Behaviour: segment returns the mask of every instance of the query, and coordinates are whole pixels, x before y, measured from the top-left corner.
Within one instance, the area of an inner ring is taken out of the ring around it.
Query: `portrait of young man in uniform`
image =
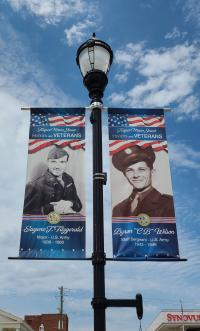
[[[49,152],[47,156],[47,169],[45,173],[41,176],[33,181],[29,182],[26,186],[25,194],[24,209],[24,214],[41,214],[48,215],[49,213],[54,211],[59,214],[70,214],[79,212],[82,208],[82,204],[77,194],[77,191],[73,180],[71,176],[66,172],[69,155],[64,149],[60,147],[55,145]]]
[[[175,217],[173,198],[171,195],[161,193],[152,186],[152,178],[154,171],[153,166],[156,156],[151,146],[144,148],[136,145],[129,148],[127,148],[113,155],[112,160],[113,165],[117,170],[121,171],[133,189],[131,195],[127,198],[116,205],[113,209],[113,217],[121,217],[136,216],[142,213],[146,214],[151,217]]]

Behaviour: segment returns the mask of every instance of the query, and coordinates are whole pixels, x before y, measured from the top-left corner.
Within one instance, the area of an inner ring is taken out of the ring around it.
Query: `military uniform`
[[[34,181],[30,183],[26,187],[24,207],[24,214],[48,214],[54,210],[54,206],[49,203],[53,202],[57,202],[61,200],[71,201],[73,203],[72,208],[74,211],[78,212],[81,210],[82,206],[81,202],[77,194],[74,182],[71,176],[65,173],[63,173],[62,177],[63,185],[58,181],[56,177],[47,170],[45,174]]]
[[[136,216],[140,214],[140,213],[144,213],[151,217],[174,217],[175,215],[174,209],[173,200],[172,196],[166,194],[162,194],[155,189],[156,188],[151,187],[148,194],[145,195],[144,199],[140,200],[139,198],[138,204],[134,212],[131,212],[131,204],[135,198],[136,192],[137,191],[133,191],[131,195],[126,199],[121,202],[113,208],[113,217],[121,217]]]
[[[44,175],[40,177],[26,186],[25,198],[24,207],[24,214],[48,214],[54,210],[54,206],[52,202],[59,202],[63,200],[72,202],[72,207],[73,211],[78,212],[81,210],[82,206],[81,202],[77,194],[74,182],[71,176],[66,173],[61,168],[60,172],[60,176],[57,176],[48,170],[46,171]],[[61,158],[66,157],[66,162],[68,161],[69,157],[68,153],[62,148],[56,145],[48,152],[47,160],[56,160]]]
[[[152,187],[151,182],[150,182],[147,187],[137,189],[133,186],[134,188],[132,194],[126,199],[121,202],[113,208],[113,217],[121,217],[136,216],[140,214],[140,213],[144,213],[151,217],[174,217],[175,215],[174,210],[173,197],[166,194],[162,194]],[[155,155],[154,151],[151,146],[144,148],[137,145],[134,145],[123,150],[113,155],[112,160],[113,164],[116,169],[120,171],[126,176],[125,172],[127,168],[133,164],[144,161],[150,169],[153,169],[153,164],[155,160]],[[133,208],[135,200],[137,200],[134,208]]]

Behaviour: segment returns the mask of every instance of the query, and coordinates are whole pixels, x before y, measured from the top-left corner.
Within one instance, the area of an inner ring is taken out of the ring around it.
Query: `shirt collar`
[[[132,194],[131,197],[132,201],[135,197],[137,193],[139,195],[139,199],[140,201],[144,200],[144,198],[150,194],[153,189],[153,187],[152,186],[148,186],[148,187],[141,191],[136,190],[134,189]]]

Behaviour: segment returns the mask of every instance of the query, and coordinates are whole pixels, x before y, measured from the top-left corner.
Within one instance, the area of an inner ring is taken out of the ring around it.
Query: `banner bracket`
[[[148,259],[142,258],[134,258],[130,259],[124,258],[107,258],[106,256],[105,261],[118,262],[183,262],[187,261],[187,258],[153,258],[149,257]],[[9,260],[63,260],[67,261],[67,260],[71,261],[72,260],[89,261],[93,260],[93,257],[79,258],[43,258],[25,257],[21,257],[17,256],[19,257],[8,257]],[[97,260],[95,260],[96,258],[95,256],[94,259],[95,263]],[[99,259],[98,257],[98,262],[96,263],[99,263]]]

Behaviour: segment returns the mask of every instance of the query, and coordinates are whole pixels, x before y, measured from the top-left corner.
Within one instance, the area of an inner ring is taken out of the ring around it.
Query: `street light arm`
[[[105,309],[109,307],[123,307],[121,308],[130,307],[135,307],[136,309],[137,315],[139,320],[141,320],[143,316],[143,305],[142,296],[141,294],[137,294],[136,297],[136,299],[108,299],[101,297],[103,298],[93,298],[93,299],[91,303],[94,309]]]

